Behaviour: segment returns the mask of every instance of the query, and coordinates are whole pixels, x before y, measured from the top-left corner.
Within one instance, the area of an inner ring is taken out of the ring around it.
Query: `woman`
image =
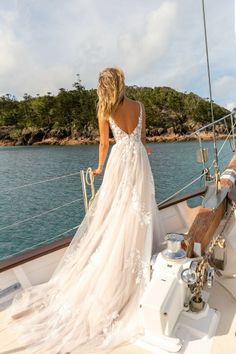
[[[102,171],[107,154],[109,145],[109,120],[110,116],[114,111],[113,117],[123,131],[133,131],[137,120],[139,109],[139,103],[130,99],[125,94],[124,73],[119,69],[107,68],[100,74],[97,92],[99,100],[98,103],[98,118],[100,135],[99,156],[99,165],[97,169],[92,172],[95,176],[99,175]],[[142,110],[143,114],[142,121],[142,130],[141,139],[148,153],[151,154],[152,150],[146,144],[146,119],[144,107],[142,104]],[[120,120],[119,117],[123,117]]]
[[[161,239],[164,233],[160,226],[158,209],[156,204],[154,183],[147,152],[151,151],[145,144],[145,112],[142,104],[128,98],[125,94],[124,74],[120,68],[108,68],[100,72],[97,91],[98,95],[98,113],[100,136],[98,169],[93,170],[94,177],[102,172],[109,145],[109,124],[116,141],[110,152],[101,186],[98,190],[92,203],[66,251],[48,282],[24,289],[16,296],[8,311],[13,325],[21,340],[27,347],[30,354],[37,353],[55,354],[76,351],[76,353],[88,353],[114,348],[122,343],[134,340],[142,330],[139,314],[139,301],[150,279],[149,266],[151,255],[161,248]]]

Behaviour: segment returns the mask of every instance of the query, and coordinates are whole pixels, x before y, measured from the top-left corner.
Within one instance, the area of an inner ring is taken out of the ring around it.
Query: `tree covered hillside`
[[[47,138],[54,137],[61,139],[68,137],[78,138],[88,138],[92,140],[98,136],[98,123],[96,115],[96,107],[97,97],[95,88],[88,90],[82,85],[78,74],[78,80],[72,85],[73,89],[67,90],[61,87],[57,95],[53,95],[49,92],[44,95],[37,95],[33,97],[25,93],[22,100],[18,100],[10,94],[5,95],[0,97],[0,139],[12,141],[19,145],[26,144],[30,144]],[[143,102],[145,106],[147,119],[146,124],[147,131],[146,132],[147,137],[167,134],[171,132],[175,134],[185,135],[192,131],[196,128],[211,121],[210,104],[207,99],[203,99],[193,93],[182,93],[168,87],[151,87],[126,86],[126,92],[129,97]],[[215,120],[229,113],[226,109],[214,104]]]

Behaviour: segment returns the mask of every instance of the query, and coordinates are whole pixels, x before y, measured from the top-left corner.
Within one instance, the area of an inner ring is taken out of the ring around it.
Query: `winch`
[[[170,233],[172,234],[167,234],[166,238],[167,242],[167,249],[165,249],[162,253],[165,258],[169,260],[178,260],[183,258],[186,257],[186,253],[184,249],[181,247],[181,243],[184,239],[184,237],[182,234],[174,233],[175,234]]]
[[[182,341],[176,334],[177,324],[183,314],[191,315],[191,318],[198,326],[199,324],[196,320],[200,312],[202,317],[206,316],[214,321],[218,321],[218,317],[212,312],[207,303],[206,299],[203,299],[202,292],[203,284],[207,283],[207,287],[211,287],[214,279],[214,268],[212,268],[204,257],[199,257],[193,259],[186,257],[186,252],[181,245],[184,239],[183,234],[174,233],[166,235],[167,244],[167,248],[158,254],[153,256],[155,262],[152,261],[151,279],[142,298],[140,305],[141,319],[145,333],[146,340],[153,344],[161,347],[161,348],[170,352],[178,352],[182,346]]]

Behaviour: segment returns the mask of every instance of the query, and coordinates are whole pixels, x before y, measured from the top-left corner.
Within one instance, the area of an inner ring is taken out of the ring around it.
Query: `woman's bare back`
[[[115,113],[112,114],[112,118],[115,122],[119,128],[128,134],[131,134],[137,126],[140,113],[140,106],[138,102],[131,99],[127,97],[125,97],[123,103],[120,103],[118,107],[115,112]]]

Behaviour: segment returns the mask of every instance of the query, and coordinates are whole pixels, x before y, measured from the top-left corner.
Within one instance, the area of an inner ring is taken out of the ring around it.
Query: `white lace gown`
[[[48,282],[26,288],[16,294],[11,305],[7,311],[11,324],[18,335],[22,344],[26,346],[26,353],[58,354],[76,350],[76,353],[90,353],[109,350],[127,342],[132,342],[142,331],[139,312],[139,304],[141,297],[150,278],[149,263],[152,254],[160,249],[164,232],[162,228],[155,198],[154,182],[147,152],[141,140],[142,110],[140,104],[140,113],[137,126],[132,133],[128,134],[119,128],[111,116],[109,121],[116,143],[112,146],[104,174],[102,183],[96,194],[92,204],[76,232],[71,242]],[[23,311],[22,315],[16,319],[12,319],[12,315],[18,314]]]

